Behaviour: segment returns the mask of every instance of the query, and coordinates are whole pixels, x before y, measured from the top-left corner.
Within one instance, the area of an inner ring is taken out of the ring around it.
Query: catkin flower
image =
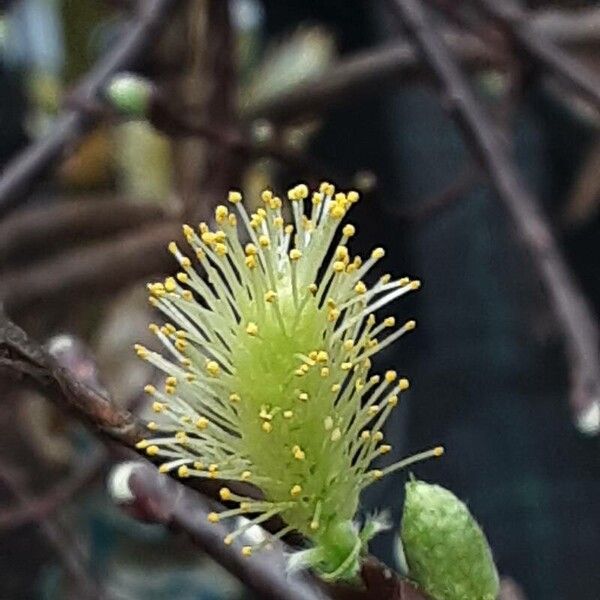
[[[439,447],[382,468],[372,468],[372,462],[392,449],[383,439],[382,426],[409,384],[394,371],[371,376],[371,357],[416,326],[411,319],[396,329],[392,316],[378,321],[374,314],[388,303],[419,287],[419,282],[406,277],[394,280],[387,274],[369,288],[364,277],[385,252],[376,247],[367,260],[351,255],[347,242],[356,234],[353,224],[340,225],[347,211],[359,199],[358,192],[337,193],[332,184],[324,183],[312,195],[304,184],[288,190],[292,223],[286,223],[283,201],[268,190],[262,193],[263,206],[250,216],[244,208],[240,192],[229,192],[229,202],[235,206],[236,214],[223,204],[215,209],[216,230],[201,222],[198,231],[185,224],[184,235],[202,269],[202,275],[174,242],[169,247],[181,266],[181,272],[163,282],[149,284],[150,302],[168,316],[167,324],[149,326],[168,350],[168,359],[137,344],[137,354],[166,373],[164,391],[147,385],[158,419],[147,426],[153,433],[138,446],[159,460],[161,472],[175,471],[180,476],[250,482],[262,490],[263,500],[238,495],[228,487],[220,488],[221,499],[234,507],[208,516],[212,522],[244,515],[247,520],[223,540],[229,545],[250,527],[278,515],[288,524],[275,537],[295,530],[303,534],[313,546],[290,557],[290,567],[312,566],[328,579],[350,578],[357,573],[361,550],[382,525],[376,520],[367,521],[361,532],[353,521],[358,509],[360,492],[373,482],[416,461],[443,453]],[[246,557],[258,548],[246,546],[241,550]]]

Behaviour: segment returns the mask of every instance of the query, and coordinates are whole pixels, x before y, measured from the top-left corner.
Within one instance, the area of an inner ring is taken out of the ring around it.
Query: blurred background
[[[600,453],[598,408],[575,414],[570,402],[569,362],[562,329],[535,266],[465,137],[454,123],[388,3],[353,0],[183,0],[167,3],[140,58],[130,65],[154,83],[163,103],[146,119],[126,120],[110,109],[92,80],[102,57],[110,56],[160,2],[121,0],[16,0],[0,2],[0,163],[0,299],[7,313],[85,383],[110,394],[121,406],[146,415],[141,389],[154,375],[132,350],[132,343],[149,340],[145,282],[174,268],[165,245],[179,234],[179,223],[205,219],[231,188],[241,188],[249,199],[267,185],[282,190],[301,180],[313,183],[325,178],[362,191],[364,198],[351,219],[359,225],[361,247],[386,246],[385,270],[422,278],[422,291],[396,306],[399,318],[417,318],[418,330],[380,358],[378,368],[392,367],[411,378],[411,391],[386,433],[399,456],[440,443],[447,447],[444,459],[416,467],[419,477],[445,485],[466,501],[488,535],[500,571],[514,600],[598,600],[600,596]],[[244,587],[185,539],[156,525],[142,524],[116,508],[106,492],[105,476],[122,456],[44,398],[0,372],[0,599],[233,599],[251,597]],[[443,33],[542,211],[592,312],[600,307],[600,107],[536,62],[477,2],[454,3],[428,0],[436,30]],[[596,76],[600,70],[600,6],[592,1],[535,1],[523,17],[534,33],[551,40]],[[375,541],[371,551],[394,567],[394,537],[402,507],[404,474],[375,485],[364,499],[364,511],[390,507],[395,528]],[[32,146],[46,153],[46,165],[16,187],[14,166]]]

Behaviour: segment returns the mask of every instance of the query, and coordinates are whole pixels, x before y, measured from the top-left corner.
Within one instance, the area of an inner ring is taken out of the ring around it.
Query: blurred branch
[[[76,248],[28,268],[20,268],[3,274],[0,300],[8,311],[23,311],[42,301],[47,302],[63,297],[94,293],[108,295],[138,279],[167,271],[172,265],[172,258],[166,249],[168,243],[180,236],[180,226],[171,222],[148,225],[140,231],[133,231],[88,245],[82,248]]]
[[[54,549],[67,574],[75,585],[80,598],[84,600],[104,600],[106,596],[84,566],[86,562],[76,541],[69,538],[58,523],[46,516],[42,516],[38,521],[40,531]],[[13,475],[11,467],[0,462],[0,482],[21,504],[24,508],[31,505],[35,501],[22,483]]]
[[[33,254],[48,253],[49,248],[73,241],[84,241],[109,234],[113,234],[126,229],[134,229],[165,216],[163,211],[157,207],[146,204],[134,204],[128,201],[121,201],[103,197],[71,199],[32,207],[12,214],[0,221],[0,267],[4,261],[24,255],[29,259]]]
[[[103,453],[96,453],[75,468],[75,472],[57,483],[50,491],[38,496],[29,498],[16,507],[7,507],[0,510],[0,530],[17,528],[30,523],[40,523],[66,504],[74,496],[94,480],[99,474],[105,464]]]
[[[15,208],[54,164],[63,158],[102,116],[100,111],[89,110],[99,101],[101,91],[114,74],[131,68],[144,57],[160,30],[168,21],[167,14],[179,4],[176,0],[143,0],[139,5],[137,16],[127,29],[123,36],[106,57],[102,59],[77,87],[72,95],[74,107],[63,110],[54,123],[51,133],[27,148],[6,166],[0,178],[0,216]]]
[[[557,45],[530,21],[529,17],[516,0],[473,0],[479,7],[500,26],[509,38],[529,57],[532,62],[553,75],[569,86],[569,91],[574,91],[593,104],[600,111],[600,79],[595,72],[587,68],[581,63],[570,56]]]
[[[569,363],[571,385],[570,398],[575,417],[581,427],[600,411],[600,371],[598,326],[594,315],[573,277],[552,234],[551,229],[535,198],[524,185],[513,164],[499,132],[470,89],[466,79],[436,30],[419,0],[389,0],[390,6],[419,48],[426,64],[440,89],[442,102],[461,128],[487,173],[523,244],[529,252],[532,263],[545,285],[552,308],[562,329]]]
[[[374,49],[361,52],[340,61],[322,74],[308,80],[254,105],[245,106],[242,110],[242,115],[249,120],[260,118],[276,121],[285,121],[319,112],[330,107],[354,100],[359,96],[381,92],[383,86],[395,87],[400,80],[407,82],[427,74],[413,44],[402,41]],[[574,49],[589,48],[600,49],[600,8],[591,8],[577,12],[557,11],[542,11],[531,14],[530,21],[536,33],[555,43]],[[443,34],[444,41],[464,68],[472,70],[506,66],[507,57],[502,52],[485,44],[470,33],[445,30]]]

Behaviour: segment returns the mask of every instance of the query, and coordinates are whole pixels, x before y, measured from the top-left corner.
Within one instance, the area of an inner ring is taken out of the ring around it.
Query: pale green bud
[[[106,89],[106,97],[119,112],[127,116],[140,118],[146,116],[148,111],[152,90],[152,84],[147,80],[137,75],[129,73],[122,73],[117,75],[111,80]]]
[[[499,581],[497,571],[485,536],[464,503],[447,489],[420,481],[411,481],[406,484],[406,497],[401,529],[401,539],[410,577],[434,600],[495,600],[499,592]]]

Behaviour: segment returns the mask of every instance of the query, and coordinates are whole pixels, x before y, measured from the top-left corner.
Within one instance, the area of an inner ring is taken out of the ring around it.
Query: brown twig
[[[69,242],[86,242],[92,239],[143,226],[164,216],[164,212],[157,207],[143,203],[135,204],[106,197],[98,198],[91,197],[72,199],[36,206],[11,214],[0,222],[0,265],[23,254],[28,258],[42,253],[46,256],[49,250],[56,246],[64,247]]]
[[[545,285],[551,305],[562,330],[569,362],[571,386],[570,401],[578,424],[584,428],[591,417],[598,414],[600,399],[600,371],[598,326],[592,311],[569,270],[553,236],[550,227],[535,198],[526,188],[513,165],[506,148],[495,126],[470,89],[466,79],[430,21],[426,12],[419,0],[390,0],[390,6],[417,45],[440,90],[443,104],[460,126],[486,171],[523,244],[529,252],[532,263]]]
[[[66,252],[26,269],[21,268],[3,274],[0,300],[8,311],[24,311],[40,301],[47,302],[63,297],[71,298],[85,294],[109,294],[139,278],[164,273],[173,266],[172,259],[166,249],[168,242],[179,237],[180,226],[170,222],[147,226],[138,232],[131,232]]]
[[[85,133],[101,118],[101,114],[88,108],[98,102],[102,90],[115,73],[132,68],[142,58],[155,39],[159,31],[168,21],[167,14],[179,4],[176,0],[145,0],[139,4],[138,13],[135,20],[128,28],[120,41],[105,58],[100,61],[96,66],[77,87],[72,97],[76,99],[72,108],[66,108],[57,119],[50,134],[27,148],[6,166],[0,178],[0,216],[16,207],[19,203],[34,187],[48,170],[65,155],[67,149],[72,150]]]
[[[569,90],[578,93],[600,110],[600,79],[595,72],[587,68],[580,62],[574,59],[532,24],[522,7],[514,0],[472,0],[490,17],[496,22],[513,41],[530,59],[535,64],[542,68],[546,72],[551,73],[569,86]]]
[[[242,107],[242,116],[248,120],[263,118],[275,121],[287,121],[321,112],[330,107],[356,100],[357,95],[379,94],[384,86],[394,87],[400,81],[410,81],[424,76],[423,65],[413,45],[404,40],[387,46],[361,52],[341,60],[323,73],[256,104]],[[564,11],[541,11],[531,16],[531,26],[545,38],[567,47],[579,50],[584,47],[597,49],[600,45],[600,9],[595,8],[575,13]],[[484,44],[472,34],[454,31],[443,31],[444,41],[462,66],[470,70],[505,66],[506,56]]]

